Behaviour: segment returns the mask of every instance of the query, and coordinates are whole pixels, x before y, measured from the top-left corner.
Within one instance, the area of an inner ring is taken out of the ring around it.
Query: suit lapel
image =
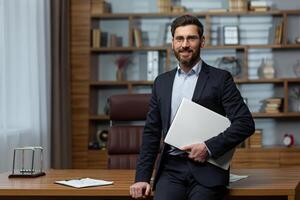
[[[202,62],[201,70],[199,74],[199,75],[194,92],[193,94],[192,101],[196,102],[199,98],[200,99],[204,88],[205,88],[207,81],[209,77],[209,68],[207,64],[203,61]]]
[[[170,122],[171,106],[172,92],[174,79],[177,71],[177,68],[174,68],[176,69],[169,71],[167,75],[167,79],[165,83],[166,85],[165,84],[166,89],[163,91],[168,91],[164,94],[166,94],[165,99],[166,97],[166,101],[163,102],[167,103],[162,107],[167,108],[163,111],[166,113],[167,119],[164,120],[168,120],[166,122],[168,128],[170,126]]]

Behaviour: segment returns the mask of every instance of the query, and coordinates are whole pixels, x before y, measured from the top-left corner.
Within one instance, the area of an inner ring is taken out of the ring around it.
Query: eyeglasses
[[[193,36],[182,37],[184,36],[176,36],[174,39],[175,42],[179,44],[182,44],[185,40],[189,43],[192,43],[197,41],[198,39],[199,41],[199,37],[195,35],[191,35]]]

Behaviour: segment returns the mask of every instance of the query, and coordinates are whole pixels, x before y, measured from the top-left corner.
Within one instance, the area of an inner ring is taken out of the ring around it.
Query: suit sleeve
[[[159,103],[157,95],[157,78],[154,83],[153,88],[152,94],[150,102],[149,111],[147,115],[146,123],[144,129],[142,139],[142,145],[140,151],[140,155],[137,164],[135,182],[150,182],[154,166],[159,149],[160,145],[161,135],[161,116],[159,107]]]
[[[236,86],[230,73],[226,72],[224,75],[224,83],[221,92],[221,99],[222,105],[227,116],[231,122],[231,126],[217,136],[213,137],[205,142],[205,143],[210,151],[212,158],[217,158],[225,153],[229,150],[235,147],[242,142],[254,132],[255,127],[253,119],[251,114],[247,106],[244,102],[241,96],[239,91]]]

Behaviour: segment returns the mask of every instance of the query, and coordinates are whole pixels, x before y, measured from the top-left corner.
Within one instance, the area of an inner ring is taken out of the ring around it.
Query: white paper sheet
[[[83,178],[81,179],[73,179],[67,180],[55,181],[55,183],[64,185],[77,188],[92,187],[97,186],[101,186],[110,185],[114,183],[111,181],[107,181],[94,179],[88,178]]]

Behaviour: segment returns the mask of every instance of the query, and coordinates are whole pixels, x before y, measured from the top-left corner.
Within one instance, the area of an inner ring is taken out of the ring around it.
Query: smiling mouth
[[[194,51],[190,50],[179,50],[179,53],[192,53]]]
[[[178,53],[180,53],[180,55],[187,56],[191,54],[193,52],[189,51],[183,51]]]

